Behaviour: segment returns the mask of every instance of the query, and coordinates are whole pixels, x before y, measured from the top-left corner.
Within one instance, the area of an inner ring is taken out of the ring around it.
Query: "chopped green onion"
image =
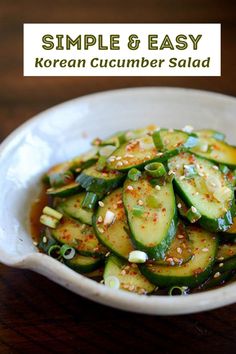
[[[142,215],[144,212],[144,207],[139,205],[135,205],[137,206],[134,206],[132,210],[133,214],[133,215],[138,217]]]
[[[145,252],[137,250],[129,252],[128,261],[132,263],[144,263],[148,260],[148,256]]]
[[[120,282],[118,278],[114,276],[109,276],[104,279],[104,284],[108,287],[114,289],[119,289],[120,287]]]
[[[107,157],[105,156],[100,156],[97,163],[97,170],[99,171],[103,171],[106,166],[107,161]]]
[[[229,174],[227,173],[231,170],[226,166],[227,165],[221,164],[219,166],[220,171],[224,174],[227,175],[225,174]]]
[[[196,208],[192,206],[187,212],[186,215],[187,219],[192,223],[194,223],[200,219],[201,218],[201,214],[200,213]]]
[[[174,286],[170,288],[168,293],[170,296],[181,295],[186,295],[187,293],[188,288],[185,286],[179,287],[181,286]]]
[[[198,172],[195,165],[194,164],[190,164],[188,165],[184,165],[184,174],[185,178],[192,178],[197,175],[198,175]]]
[[[142,175],[141,171],[137,170],[139,169],[133,168],[129,170],[128,174],[128,178],[133,181],[138,181],[138,180],[141,176]]]
[[[155,162],[147,164],[144,168],[148,175],[152,176],[153,177],[160,177],[165,175],[166,174],[166,170],[163,164],[162,163]]]
[[[44,225],[54,229],[58,226],[59,222],[59,220],[55,218],[48,215],[43,214],[43,215],[40,216],[40,223]]]
[[[54,258],[59,258],[60,256],[60,251],[61,247],[59,245],[55,244],[51,246],[50,246],[47,253],[48,253],[48,255]]]
[[[73,258],[75,256],[76,252],[74,248],[69,246],[65,244],[66,245],[63,245],[60,249],[60,253],[63,258],[68,260]]]
[[[82,204],[82,208],[87,209],[94,209],[94,208],[96,205],[98,200],[98,196],[95,193],[91,192],[87,192],[83,200]]]
[[[221,141],[225,140],[225,134],[221,132],[217,131],[214,131],[213,136],[212,137],[217,140]]]
[[[154,144],[158,151],[163,150],[164,148],[163,140],[162,140],[161,136],[160,131],[154,131],[152,135],[153,140]]]
[[[157,208],[161,205],[160,204],[156,196],[154,195],[148,195],[146,198],[146,202],[148,207],[153,208]]]
[[[63,216],[63,214],[62,214],[56,210],[50,207],[46,206],[45,208],[44,206],[43,213],[44,214],[50,216],[58,220],[60,220]]]

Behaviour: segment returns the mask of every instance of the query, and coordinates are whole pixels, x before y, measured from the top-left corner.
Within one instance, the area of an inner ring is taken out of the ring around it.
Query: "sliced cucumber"
[[[123,200],[129,224],[132,240],[136,248],[145,252],[146,252],[151,259],[163,259],[168,248],[176,232],[177,217],[174,192],[171,183],[167,183],[158,190],[150,184],[145,177],[141,177],[138,181],[132,181],[128,179],[125,181],[123,189]]]
[[[73,182],[71,183],[61,187],[55,188],[51,188],[47,189],[46,193],[54,197],[67,197],[73,195],[77,193],[82,189],[79,183],[75,182]]]
[[[177,192],[189,208],[191,208],[193,213],[202,214],[198,224],[210,231],[225,231],[229,228],[233,221],[234,209],[234,195],[232,186],[228,182],[220,170],[214,168],[214,163],[188,153],[181,153],[180,155],[176,156],[169,160],[168,165],[169,169],[174,175],[174,185]],[[184,165],[194,164],[199,174],[187,179],[184,174]]]
[[[236,256],[236,244],[221,244],[218,249],[217,256],[217,261],[220,262],[224,261],[233,257]]]
[[[197,155],[214,162],[227,165],[231,167],[236,167],[236,147],[229,145],[226,143],[222,141],[217,140],[213,138],[200,138],[197,146],[191,149],[191,152],[195,153]]]
[[[107,196],[103,199],[104,207],[99,207],[93,218],[93,223],[94,229],[99,240],[103,244],[111,251],[115,254],[128,260],[129,253],[134,250],[129,234],[129,230],[124,208],[122,200],[122,188],[119,188]],[[104,221],[108,211],[112,211],[115,215],[114,222],[110,224],[104,225]]]
[[[223,241],[234,243],[236,243],[236,217],[233,218],[233,223],[229,229],[225,232],[223,232],[220,234],[222,242]]]
[[[187,230],[190,240],[193,244],[194,257],[185,264],[178,266],[164,266],[157,264],[154,262],[147,262],[146,264],[140,265],[140,269],[144,276],[146,276],[152,283],[162,287],[168,287],[177,285],[182,286],[194,287],[200,284],[208,278],[212,270],[218,245],[218,240],[216,236],[208,232],[198,228],[192,227],[188,227]]]
[[[142,168],[148,162],[160,161],[161,162],[165,161],[171,157],[174,156],[180,152],[196,145],[198,140],[196,136],[192,134],[188,134],[182,131],[172,131],[165,129],[153,132],[153,136],[147,135],[141,137],[137,139],[133,139],[122,145],[116,150],[112,154],[108,159],[108,163],[107,165],[109,169],[115,169],[121,171],[125,171],[130,169],[134,167],[138,168]],[[161,146],[158,147],[156,133],[158,136],[158,140],[161,140]]]
[[[92,219],[93,211],[91,210],[82,208],[82,203],[87,192],[83,192],[67,198],[60,203],[57,208],[59,210],[63,213],[86,224],[91,225],[92,225]]]
[[[109,171],[103,172],[99,171],[96,169],[96,165],[82,171],[80,175],[77,177],[76,182],[78,183],[84,188],[88,191],[97,194],[100,198],[108,192],[117,187],[121,184],[125,177],[124,174],[121,173],[117,171]]]
[[[112,154],[108,159],[107,167],[112,170],[126,171],[134,167],[140,168],[144,166],[146,162],[151,161],[156,161],[160,160],[160,156],[159,156],[155,147],[151,136],[147,135],[146,136],[131,140],[126,143],[122,145],[116,150]]]
[[[225,139],[225,134],[221,132],[215,130],[207,129],[203,129],[201,130],[195,131],[196,135],[201,138],[213,138],[220,141],[224,141]]]
[[[99,268],[101,265],[103,261],[103,259],[99,257],[93,257],[85,256],[78,254],[75,257],[69,260],[65,260],[65,264],[74,270],[80,273],[88,273],[93,271]]]
[[[102,255],[106,254],[107,251],[104,246],[101,245],[96,237],[93,229],[91,226],[80,223],[80,222],[67,217],[63,217],[63,218],[59,225],[56,229],[51,230],[52,235],[59,243],[68,245],[75,248],[79,253],[86,256],[87,255],[91,256]]]
[[[188,235],[186,231],[186,227],[180,222],[179,222],[176,234],[166,254],[164,260],[160,260],[156,261],[157,264],[166,265],[180,265],[185,263],[189,261],[193,256],[193,247],[192,243],[189,239]]]
[[[104,278],[105,284],[108,277],[114,277],[118,279],[120,285],[120,289],[141,294],[145,294],[153,292],[156,287],[148,281],[140,272],[138,267],[135,263],[131,264],[125,261],[124,261],[113,255],[110,255],[106,263],[104,273]]]
[[[180,130],[175,130],[161,129],[160,131],[154,132],[153,136],[153,140],[156,147],[158,151],[162,151],[164,154],[163,158],[167,159],[178,154],[182,151],[184,151],[197,145],[198,141],[198,137],[194,134],[189,134]]]

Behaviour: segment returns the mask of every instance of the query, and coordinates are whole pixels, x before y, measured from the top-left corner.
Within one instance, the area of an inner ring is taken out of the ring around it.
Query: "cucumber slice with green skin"
[[[101,265],[103,261],[103,259],[98,257],[93,257],[85,256],[78,254],[76,256],[69,260],[65,260],[64,262],[67,266],[80,273],[88,273],[93,271],[99,268]]]
[[[174,174],[174,186],[178,194],[189,208],[194,212],[195,208],[201,215],[201,217],[198,221],[201,226],[206,229],[213,232],[222,231],[226,231],[231,225],[233,221],[234,209],[234,195],[232,186],[228,182],[223,174],[219,170],[214,168],[214,163],[188,153],[181,153],[180,155],[176,156],[169,160],[168,165],[169,170]],[[199,175],[189,178],[185,178],[184,173],[184,165],[194,164],[199,172]],[[221,200],[218,200],[220,194]]]
[[[233,271],[228,271],[219,275],[218,277],[214,278],[214,276],[211,276],[200,288],[201,291],[209,290],[216,287],[221,286],[227,281],[231,279],[233,275],[232,272]]]
[[[144,128],[133,130],[127,131],[125,134],[125,141],[129,141],[134,139],[138,139],[144,136],[148,135],[152,135],[152,133],[158,129],[159,129],[158,126],[152,124]]]
[[[82,189],[79,183],[75,182],[73,182],[71,183],[61,187],[55,188],[51,188],[47,189],[46,193],[51,196],[56,197],[67,197],[73,195],[77,193]]]
[[[80,222],[64,216],[60,223],[56,229],[52,229],[51,232],[52,236],[61,244],[66,244],[74,248],[81,254],[87,256],[97,256],[106,255],[107,251],[104,246],[100,244],[96,236],[92,227],[88,225],[80,223]]]
[[[124,208],[122,200],[122,188],[119,188],[107,196],[103,199],[104,207],[99,207],[96,213],[93,217],[93,223],[94,229],[99,240],[103,244],[112,252],[118,256],[123,258],[128,259],[129,253],[134,250],[128,231],[129,230]],[[115,221],[110,225],[104,225],[104,221],[107,211],[112,211],[115,216]]]
[[[76,182],[80,184],[87,191],[92,192],[98,195],[99,199],[100,198],[110,191],[116,188],[121,184],[125,177],[125,175],[117,171],[109,171],[103,172],[99,171],[96,169],[96,165],[93,166],[83,171],[82,171],[80,175],[77,177]]]
[[[156,147],[155,147],[151,136],[147,135],[146,136],[131,140],[126,143],[122,145],[112,153],[112,154],[108,159],[107,165],[108,169],[113,170],[126,171],[134,167],[139,168],[143,168],[146,163],[150,161],[150,162],[157,161],[161,161],[160,154],[159,156]]]
[[[236,256],[236,244],[221,244],[218,249],[217,256],[217,262],[222,262],[235,256]]]
[[[165,153],[164,154],[165,158],[167,159],[178,154],[182,151],[184,151],[193,147],[197,145],[198,141],[198,138],[196,134],[189,134],[180,130],[161,129],[153,134],[153,139],[155,144],[155,133],[158,134],[161,141],[163,148],[160,150]],[[158,150],[158,143],[156,147]]]
[[[229,229],[227,231],[220,234],[220,240],[224,242],[227,242],[236,243],[236,217],[233,218],[233,223]]]
[[[153,292],[156,287],[148,281],[140,272],[138,267],[135,263],[131,264],[113,255],[110,255],[107,260],[104,271],[104,275],[103,277],[105,282],[108,277],[115,277],[119,279],[120,285],[120,289],[141,294],[145,294]]]
[[[89,167],[94,164],[95,164],[98,159],[98,150],[97,148],[93,148],[88,152],[78,156],[69,161],[57,164],[51,168],[50,169],[43,177],[43,182],[50,184],[50,180],[56,180],[60,179],[60,176],[62,176],[69,172],[76,172],[76,168],[77,169],[81,170]]]
[[[86,209],[82,208],[82,203],[87,192],[83,192],[67,198],[60,203],[57,207],[57,209],[61,211],[62,213],[67,215],[70,217],[80,221],[81,222],[90,225],[92,225],[92,219],[93,211],[91,210]]]
[[[217,236],[206,231],[192,226],[187,228],[187,230],[190,240],[193,244],[194,257],[192,257],[190,261],[180,266],[165,266],[159,265],[154,262],[148,262],[145,264],[139,266],[142,273],[145,276],[153,283],[161,287],[168,287],[177,285],[182,286],[194,287],[204,282],[209,276],[211,274],[218,246],[218,240]]]
[[[214,268],[214,274],[219,272],[221,274],[225,272],[231,271],[235,271],[236,269],[236,256],[230,258],[225,261],[223,261],[220,263],[216,264],[216,266]]]
[[[158,190],[150,184],[148,180],[144,177],[142,177],[137,181],[132,181],[128,179],[125,181],[123,189],[123,199],[130,230],[130,235],[134,244],[137,249],[146,252],[151,259],[163,259],[168,248],[176,233],[177,223],[177,216],[175,198],[172,183],[167,183]],[[137,213],[137,207],[142,207],[142,213]]]
[[[192,152],[197,155],[214,162],[219,164],[223,164],[228,166],[234,168],[236,167],[236,147],[230,145],[222,141],[217,140],[213,138],[200,138],[197,146],[191,149],[191,153]]]
[[[215,130],[207,129],[203,129],[201,130],[195,131],[196,135],[201,138],[213,138],[220,141],[224,141],[225,139],[225,134],[221,132]]]
[[[180,265],[185,263],[189,261],[193,256],[193,247],[192,243],[189,239],[188,235],[186,231],[186,227],[180,222],[179,222],[176,234],[166,254],[164,260],[160,260],[156,261],[156,264],[173,266],[176,265]]]

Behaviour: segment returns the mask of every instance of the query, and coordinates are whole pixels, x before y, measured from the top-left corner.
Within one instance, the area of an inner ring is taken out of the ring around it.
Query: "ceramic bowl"
[[[140,127],[153,123],[169,128],[181,128],[186,125],[192,125],[196,128],[213,128],[226,133],[229,141],[235,144],[236,117],[236,98],[208,92],[188,89],[168,88],[151,88],[135,88],[118,90],[89,95],[66,102],[45,111],[28,121],[9,136],[2,144],[0,148],[0,203],[1,207],[0,220],[0,261],[4,264],[19,268],[25,268],[33,270],[80,295],[103,304],[129,311],[150,314],[168,315],[192,313],[211,309],[230,304],[236,301],[236,282],[217,289],[187,296],[142,296],[119,290],[110,289],[101,284],[80,275],[54,259],[37,251],[33,244],[29,230],[29,210],[30,206],[39,193],[39,182],[42,175],[49,167],[56,163],[61,162],[87,150],[92,139],[98,136],[105,137],[118,130]]]

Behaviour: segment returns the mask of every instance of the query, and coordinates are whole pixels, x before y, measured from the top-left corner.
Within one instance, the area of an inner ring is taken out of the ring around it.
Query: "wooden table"
[[[182,86],[216,91],[236,96],[236,72],[235,68],[236,42],[236,12],[232,1],[210,0],[200,0],[196,1],[184,0],[178,1],[164,0],[128,1],[124,2],[104,0],[97,2],[93,0],[50,1],[10,0],[0,0],[1,51],[0,60],[0,117],[1,123],[0,140],[24,121],[44,109],[65,100],[93,92],[110,89],[135,86]],[[236,304],[218,310],[194,315],[167,317],[154,317],[127,313],[96,304],[78,296],[32,272],[9,268],[2,265],[0,269],[0,353],[94,353],[128,353],[154,351],[158,353],[176,353],[180,352],[203,353],[230,353],[236,350]],[[22,73],[22,26],[23,22],[180,22],[222,22],[222,77],[214,78],[141,78],[111,78],[23,78]]]

